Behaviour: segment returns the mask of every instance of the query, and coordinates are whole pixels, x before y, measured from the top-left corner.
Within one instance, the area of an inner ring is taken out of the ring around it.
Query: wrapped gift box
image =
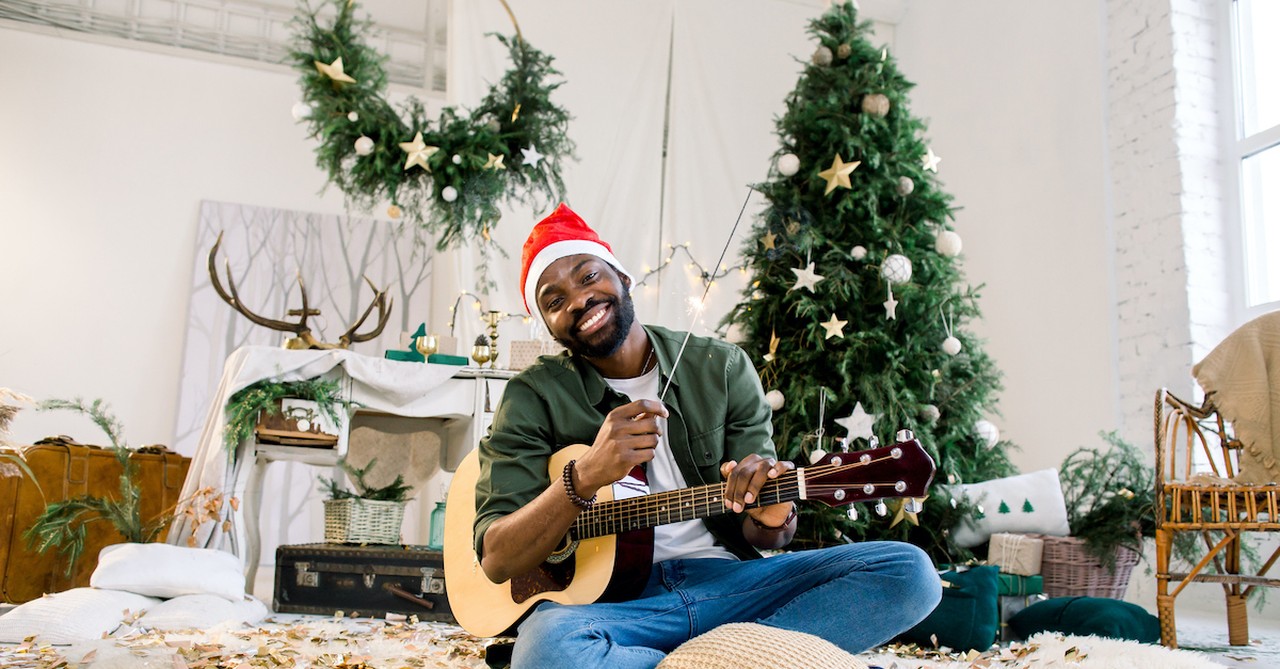
[[[1015,615],[1030,605],[1048,599],[1047,595],[1040,593],[1028,595],[1002,595],[998,597],[998,604],[1000,624],[1000,642],[1016,641],[1020,638],[1009,625],[1009,620]]]
[[[1043,594],[1044,590],[1043,576],[1039,575],[1025,576],[1013,574],[1001,573],[998,576],[998,594],[1003,596]]]
[[[998,533],[991,535],[987,562],[1000,567],[1000,572],[1024,576],[1030,576],[1040,574],[1044,548],[1044,540],[1021,534]]]

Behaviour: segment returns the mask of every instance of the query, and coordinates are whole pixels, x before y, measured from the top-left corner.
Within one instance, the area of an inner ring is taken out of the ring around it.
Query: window
[[[1231,43],[1234,68],[1234,126],[1227,150],[1228,168],[1236,177],[1241,246],[1243,253],[1244,306],[1248,318],[1280,306],[1280,39],[1280,3],[1275,0],[1233,0],[1231,16]]]

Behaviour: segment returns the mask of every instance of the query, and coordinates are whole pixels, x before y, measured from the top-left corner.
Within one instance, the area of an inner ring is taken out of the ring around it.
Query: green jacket
[[[475,537],[477,554],[481,553],[484,533],[495,520],[519,509],[550,486],[548,465],[551,454],[569,444],[592,444],[608,412],[630,400],[610,388],[593,366],[565,353],[543,357],[507,383],[489,432],[479,443],[480,475],[477,483]],[[772,436],[771,411],[765,401],[759,378],[747,355],[739,347],[713,338],[692,336],[664,400],[669,410],[667,437],[676,462],[689,487],[722,481],[719,471],[722,462],[742,459],[750,453],[776,458]],[[741,533],[742,515],[731,513],[704,519],[713,536],[730,551],[744,560],[759,555]],[[659,389],[665,387],[684,335],[658,326],[644,326],[656,351],[660,372]]]

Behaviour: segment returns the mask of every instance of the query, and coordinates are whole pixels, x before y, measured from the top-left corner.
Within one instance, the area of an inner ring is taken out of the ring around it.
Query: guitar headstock
[[[837,506],[889,497],[924,497],[935,473],[935,462],[910,431],[899,431],[899,441],[892,445],[863,451],[831,453],[803,469],[803,498]]]

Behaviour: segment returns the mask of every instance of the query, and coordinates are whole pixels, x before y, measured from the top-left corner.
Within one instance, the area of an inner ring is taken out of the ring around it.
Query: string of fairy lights
[[[730,266],[721,265],[713,271],[699,261],[691,252],[691,242],[686,241],[682,244],[666,244],[667,256],[655,267],[645,264],[642,268],[641,276],[633,288],[633,292],[642,288],[651,288],[650,279],[655,278],[671,265],[679,253],[686,257],[685,267],[694,271],[705,289],[710,287],[718,280],[736,271],[743,275],[747,274],[747,266],[745,262]],[[450,335],[454,335],[458,311],[465,299],[470,301],[471,307],[479,314],[489,312],[480,296],[463,289],[449,310],[448,328]],[[532,317],[528,315],[498,311],[497,322],[504,322],[517,319],[526,325],[532,324]],[[700,297],[692,296],[691,301],[700,302]],[[694,309],[700,308],[702,304],[693,304]]]

